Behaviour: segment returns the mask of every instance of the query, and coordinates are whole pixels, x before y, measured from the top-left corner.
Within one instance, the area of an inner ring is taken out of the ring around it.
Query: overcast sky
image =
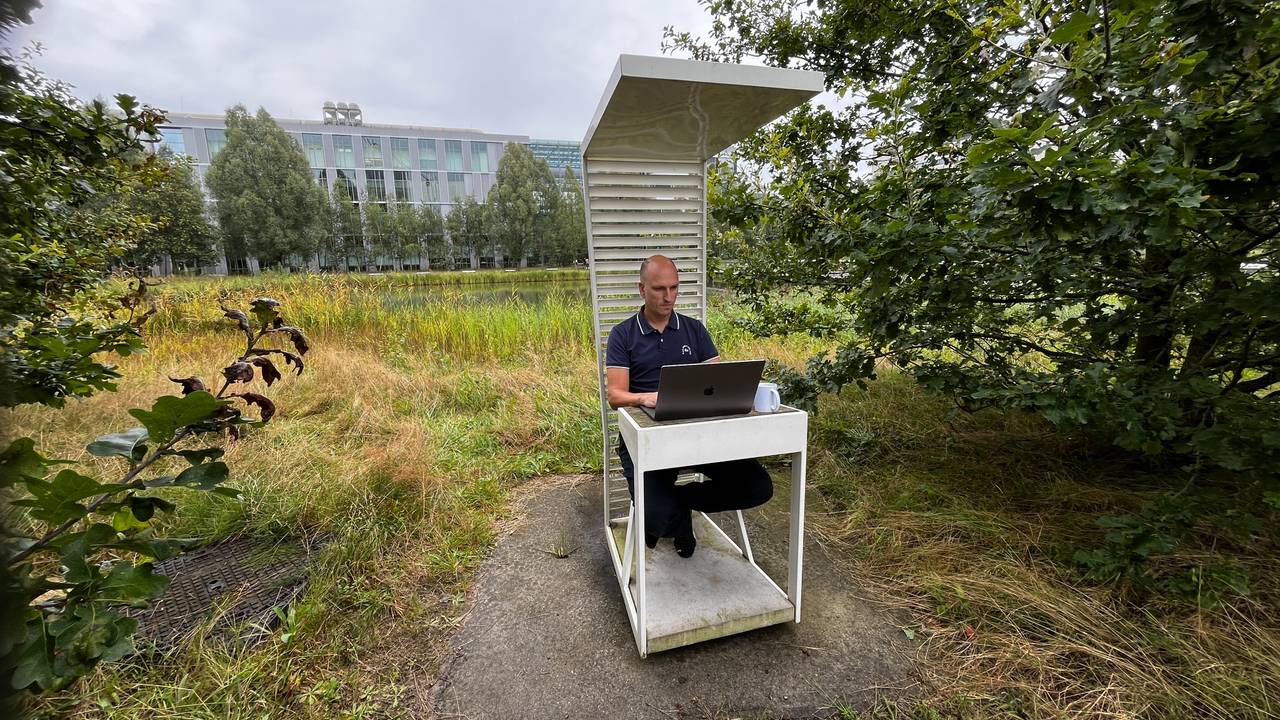
[[[73,84],[81,98],[129,92],[144,102],[170,111],[220,113],[234,103],[266,107],[274,116],[319,120],[324,100],[358,102],[366,122],[471,128],[543,138],[581,140],[619,53],[659,55],[663,26],[704,32],[710,21],[694,0],[395,0],[285,2],[281,0],[45,0],[30,24],[13,31],[4,44],[19,48],[39,41],[45,50],[35,63],[46,75]]]

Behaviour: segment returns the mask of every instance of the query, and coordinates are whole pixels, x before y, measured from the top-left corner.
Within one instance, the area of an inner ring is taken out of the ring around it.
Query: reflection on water
[[[492,305],[516,302],[536,307],[545,305],[549,302],[587,303],[590,299],[588,282],[572,283],[540,283],[536,285],[521,285],[485,286],[476,288],[436,287],[428,285],[395,287],[378,290],[383,306],[389,309],[404,309],[437,304],[444,302],[472,305]]]

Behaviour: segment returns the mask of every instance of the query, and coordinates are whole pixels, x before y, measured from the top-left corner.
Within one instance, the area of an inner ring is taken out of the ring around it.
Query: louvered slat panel
[[[635,298],[638,304],[640,300],[638,293],[638,275],[628,275],[618,275],[608,276],[608,282],[602,280],[596,283],[596,297],[623,295]],[[700,294],[702,290],[702,284],[695,282],[686,282],[682,281],[680,287],[680,294]]]
[[[640,307],[641,302],[639,298],[634,296],[626,298],[604,298],[597,300],[600,310],[608,310],[618,308],[626,308],[634,312]],[[686,309],[700,307],[702,303],[702,296],[682,293],[676,301],[676,309],[683,314],[688,314]]]
[[[679,162],[623,161],[595,160],[590,163],[590,172],[597,173],[646,174],[685,174],[702,176],[702,163]]]
[[[633,233],[613,233],[606,235],[597,235],[593,237],[593,247],[602,247],[615,242],[629,242],[633,245],[649,244],[658,249],[675,245],[688,245],[693,244],[702,245],[703,236],[700,225],[677,225],[681,229],[679,234],[643,234],[634,232],[635,226],[629,226]]]
[[[602,320],[609,320],[620,321],[632,317],[636,312],[635,308],[622,309],[624,310],[608,311],[602,310],[599,314]],[[682,308],[677,308],[677,311],[684,315],[689,315],[688,309]]]
[[[587,195],[594,208],[597,199],[606,198],[635,198],[650,199],[662,201],[673,200],[690,200],[703,201],[701,187],[670,187],[666,188],[647,186],[607,185],[593,185],[589,187]]]
[[[629,247],[647,249],[654,253],[661,253],[667,250],[695,247],[701,250],[702,240],[700,235],[659,238],[651,237],[605,236],[597,237],[594,242],[596,249],[620,247]]]
[[[588,186],[602,187],[613,186],[640,187],[652,187],[659,188],[668,187],[691,188],[702,188],[702,178],[698,176],[682,175],[626,175],[593,173],[588,176]]]
[[[631,501],[615,452],[619,441],[615,413],[608,408],[603,385],[607,374],[604,364],[608,335],[613,328],[632,317],[642,302],[636,291],[641,260],[659,252],[675,260],[683,282],[676,310],[683,315],[705,319],[705,190],[702,163],[584,159],[584,175],[586,179],[586,218],[589,226],[592,293],[598,360],[602,424],[605,435],[604,473],[607,483],[604,512],[607,520],[626,519]]]
[[[702,234],[701,224],[671,224],[663,223],[641,224],[603,224],[593,223],[590,230],[595,235],[625,235],[684,236],[690,235],[697,236]]]
[[[678,305],[677,310],[681,315],[697,318],[701,320],[703,319],[704,308],[698,305],[691,304],[689,305]],[[600,317],[600,331],[603,336],[607,336],[608,332],[619,322],[618,318],[611,318]],[[634,303],[630,305],[616,306],[614,310],[603,306],[599,312],[614,312],[618,306],[622,309],[629,310],[633,315],[639,308],[639,303]]]
[[[633,248],[611,249],[600,248],[596,250],[595,256],[597,260],[631,260],[638,270],[639,263],[655,253],[648,248]],[[701,260],[703,250],[695,248],[683,248],[681,249],[667,249],[661,253],[674,261],[689,260]]]
[[[614,210],[597,212],[593,210],[591,218],[593,224],[641,223],[652,224],[657,223],[701,226],[701,213],[677,209],[669,211],[646,211]]]
[[[604,260],[595,262],[598,272],[630,273],[630,278],[633,283],[638,281],[638,263],[630,261],[618,261]],[[695,260],[685,260],[677,259],[675,262],[680,273],[702,273],[702,262]]]
[[[698,213],[697,220],[701,217],[702,204],[700,200],[693,200],[655,199],[646,197],[636,198],[604,198],[592,200],[592,208],[593,218],[604,211],[647,211],[652,210],[675,211],[693,211]]]

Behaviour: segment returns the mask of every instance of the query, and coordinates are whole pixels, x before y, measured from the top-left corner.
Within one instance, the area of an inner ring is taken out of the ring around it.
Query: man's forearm
[[[608,401],[611,407],[615,409],[622,407],[640,407],[646,404],[646,399],[657,394],[655,393],[633,393],[626,391],[614,391],[609,393]]]

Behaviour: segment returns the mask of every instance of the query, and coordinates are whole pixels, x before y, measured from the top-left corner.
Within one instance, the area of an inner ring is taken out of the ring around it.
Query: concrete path
[[[878,696],[904,697],[915,683],[909,658],[913,648],[890,616],[858,596],[858,583],[840,574],[820,546],[806,544],[803,623],[782,625],[639,658],[602,533],[599,476],[584,476],[538,480],[520,490],[516,517],[480,571],[470,599],[470,608],[432,694],[432,713],[441,718],[562,720],[708,718],[839,718],[839,709],[868,710]],[[787,491],[781,486],[766,507],[748,513],[748,526],[757,559],[774,577],[785,577]],[[577,547],[567,558],[556,557],[556,550]],[[675,553],[669,539],[655,551]]]

